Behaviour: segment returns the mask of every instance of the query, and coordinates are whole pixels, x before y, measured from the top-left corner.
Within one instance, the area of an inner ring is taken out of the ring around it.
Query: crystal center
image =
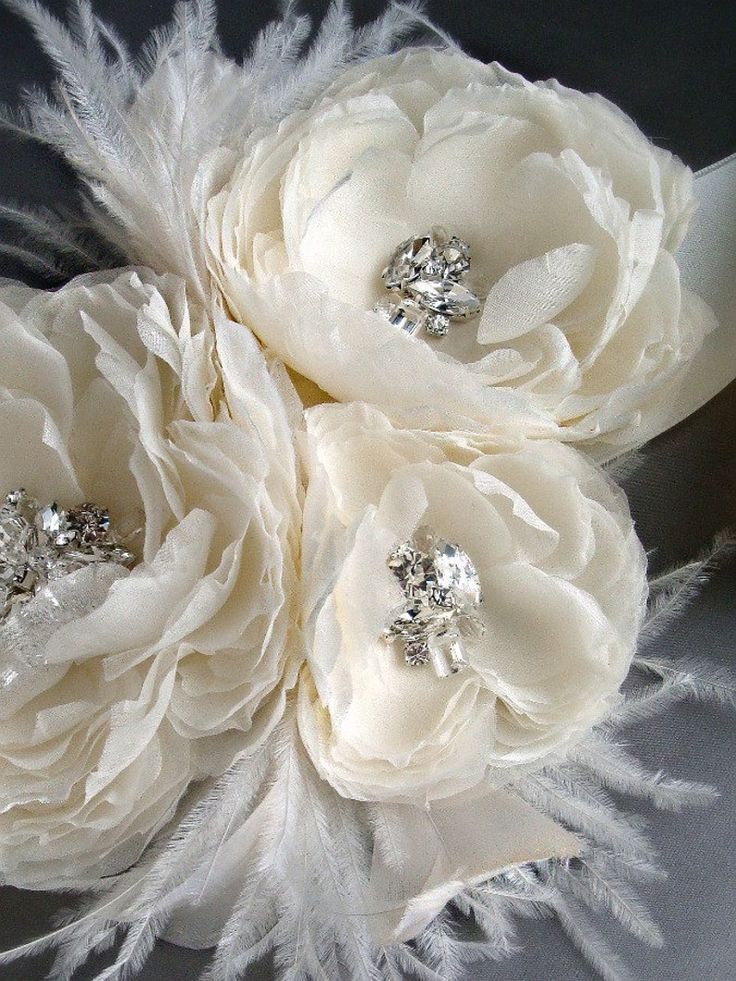
[[[62,511],[55,502],[43,507],[21,488],[7,495],[0,508],[0,622],[10,615],[17,606],[31,599],[50,582],[94,563],[114,563],[124,566],[132,565],[136,557],[119,542],[112,529],[108,512],[95,504],[85,503],[75,508]]]
[[[448,332],[451,321],[463,320],[476,315],[480,310],[480,300],[462,281],[470,268],[470,246],[456,236],[449,236],[444,229],[435,226],[430,232],[407,239],[397,247],[382,274],[383,282],[391,294],[376,305],[375,309],[401,330],[413,336],[423,329],[431,336],[444,336]]]
[[[402,587],[405,597],[405,603],[394,611],[384,634],[386,641],[402,641],[406,661],[414,666],[431,662],[440,678],[456,673],[467,665],[463,645],[463,639],[476,639],[483,635],[483,625],[477,615],[482,599],[480,580],[472,560],[460,546],[442,539],[425,525],[415,531],[412,539],[397,546],[388,557],[388,565]]]

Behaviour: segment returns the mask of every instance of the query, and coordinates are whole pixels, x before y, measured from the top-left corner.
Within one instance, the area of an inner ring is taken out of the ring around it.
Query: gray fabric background
[[[736,6],[701,3],[601,5],[598,18],[581,3],[505,3],[506,19],[492,25],[485,4],[459,0],[450,6],[430,3],[430,12],[461,39],[472,54],[503,60],[507,66],[538,77],[553,75],[582,88],[597,88],[626,107],[644,128],[698,168],[736,149],[733,75],[726,74],[734,54]],[[634,807],[648,818],[668,880],[643,891],[668,940],[664,950],[648,950],[609,922],[601,923],[605,934],[642,981],[732,981],[736,976],[736,935],[733,910],[736,869],[736,714],[686,705],[632,733],[631,746],[650,767],[662,767],[675,776],[712,782],[720,788],[723,798],[711,808],[672,815],[649,811],[622,799],[622,807]],[[646,447],[644,465],[626,485],[634,518],[655,570],[694,556],[723,528],[736,522],[736,384],[731,386],[702,410]],[[694,652],[714,663],[734,666],[736,626],[736,561],[731,560],[718,572],[681,620],[658,643],[672,653]],[[553,920],[520,924],[525,951],[503,964],[472,968],[467,981],[576,981],[595,977]],[[56,161],[36,149],[3,139],[0,157],[0,197],[52,205],[69,199],[73,180]],[[62,897],[0,889],[0,950],[42,933],[63,902]],[[0,15],[0,97],[15,102],[20,81],[46,81],[49,77],[24,29],[3,10]],[[143,981],[187,981],[201,977],[208,955],[161,944],[138,977]],[[170,3],[135,0],[124,5],[108,0],[95,5],[134,42],[169,15]],[[223,0],[223,32],[234,51],[273,13],[270,4]],[[44,976],[44,964],[37,962],[0,969],[0,981],[33,981]],[[705,81],[695,91],[697,71],[687,65],[687,55],[715,74],[710,89]],[[662,22],[662,38],[646,32],[655,7]],[[356,4],[362,13],[376,13],[380,3]],[[266,968],[251,977],[267,980],[271,972]],[[15,270],[7,263],[0,271],[11,275]],[[304,5],[322,10],[322,2]],[[624,46],[612,54],[611,43]],[[663,63],[662,46],[670,50]],[[635,34],[643,18],[642,36]]]

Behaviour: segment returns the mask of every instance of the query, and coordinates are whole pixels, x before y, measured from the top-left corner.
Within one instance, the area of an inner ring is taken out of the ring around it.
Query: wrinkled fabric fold
[[[703,405],[736,379],[736,153],[695,174],[695,184],[698,207],[689,232],[677,255],[683,279],[689,288],[698,292],[713,309],[718,320],[718,327],[706,339],[700,352],[695,358],[672,406],[671,413],[663,429],[667,429],[684,419]]]
[[[376,835],[368,894],[371,931],[379,943],[398,943],[414,939],[459,892],[518,864],[554,858],[563,859],[577,856],[585,847],[580,839],[512,794],[501,790],[480,789],[422,808],[410,805],[383,804],[374,818]]]

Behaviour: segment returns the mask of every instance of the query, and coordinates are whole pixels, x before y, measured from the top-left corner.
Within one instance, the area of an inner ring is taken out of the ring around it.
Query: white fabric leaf
[[[501,343],[518,337],[555,319],[586,287],[593,273],[596,252],[591,246],[580,243],[573,243],[520,263],[509,270],[491,288],[482,311],[477,338],[480,344]]]
[[[369,918],[372,934],[380,944],[414,939],[460,891],[520,863],[554,858],[572,858],[584,849],[583,841],[509,792],[482,789],[433,804],[426,808],[394,804],[380,804],[381,822],[376,824],[377,834],[368,893],[368,909],[378,911]],[[388,861],[384,838],[390,835],[392,861]]]

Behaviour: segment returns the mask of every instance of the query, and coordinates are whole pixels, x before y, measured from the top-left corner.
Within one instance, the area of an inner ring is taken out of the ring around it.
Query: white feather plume
[[[736,542],[733,531],[728,530],[719,535],[708,549],[695,559],[681,566],[678,566],[650,579],[650,599],[646,617],[639,639],[639,647],[644,650],[650,642],[661,635],[666,628],[678,618],[690,602],[696,597],[715,571],[733,552]]]
[[[610,741],[595,734],[569,752],[569,759],[585,770],[595,775],[604,786],[628,795],[648,800],[662,810],[679,811],[688,806],[704,806],[716,800],[719,795],[715,788],[701,783],[670,778],[661,771],[650,772],[621,745]]]
[[[55,98],[40,90],[27,91],[21,112],[5,108],[0,115],[5,127],[42,141],[66,159],[85,184],[84,211],[95,232],[128,262],[176,273],[186,280],[192,295],[203,302],[209,296],[200,227],[192,198],[195,180],[202,158],[217,147],[239,148],[250,133],[309,103],[348,64],[387,53],[415,32],[432,33],[437,42],[441,37],[413,3],[393,4],[383,16],[368,26],[355,29],[347,5],[333,1],[309,48],[304,49],[312,28],[309,18],[297,14],[294,3],[258,36],[241,66],[220,54],[215,0],[178,1],[170,25],[155,31],[139,56],[133,58],[114,30],[94,15],[89,0],[73,0],[66,26],[35,0],[5,0],[30,26],[58,74]],[[61,222],[45,228],[35,213],[17,213],[14,218],[36,247],[18,256],[55,275],[59,270],[43,260],[50,248],[73,254],[80,245]]]

